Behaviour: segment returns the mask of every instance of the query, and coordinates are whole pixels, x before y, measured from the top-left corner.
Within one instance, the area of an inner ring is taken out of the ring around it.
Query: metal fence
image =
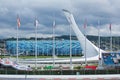
[[[34,75],[90,75],[103,74],[120,74],[120,69],[105,70],[45,70],[35,71],[37,70],[29,71],[25,71],[11,70],[6,69],[4,70],[0,70],[0,74],[19,74],[23,75],[21,74]]]

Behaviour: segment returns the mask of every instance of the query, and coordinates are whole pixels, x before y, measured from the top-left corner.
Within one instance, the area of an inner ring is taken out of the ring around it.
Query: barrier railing
[[[7,69],[2,70],[1,68],[0,73],[1,74],[22,74],[35,75],[90,75],[103,74],[120,74],[120,69],[106,70],[43,70],[35,71],[37,70],[29,71],[24,71],[16,70],[12,70],[5,68]]]

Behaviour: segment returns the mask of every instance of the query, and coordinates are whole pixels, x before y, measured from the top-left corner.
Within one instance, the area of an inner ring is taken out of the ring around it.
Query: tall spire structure
[[[72,13],[70,11],[63,9],[64,15],[65,15],[67,20],[71,26],[77,37],[81,45],[81,47],[83,50],[84,52],[85,50],[85,37],[79,29],[76,23]],[[87,45],[86,50],[86,57],[89,58],[93,57],[93,56],[98,58],[98,56],[100,53],[107,52],[101,49],[100,48],[100,52],[99,53],[99,48],[97,47],[86,38],[86,47]],[[85,54],[84,53],[84,55],[85,55]]]

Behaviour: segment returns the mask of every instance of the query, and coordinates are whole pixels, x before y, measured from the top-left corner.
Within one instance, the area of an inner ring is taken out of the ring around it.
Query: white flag
[[[54,20],[53,23],[53,28],[55,28],[56,24]]]
[[[39,23],[37,19],[35,19],[35,24],[34,22],[35,27],[37,27]]]

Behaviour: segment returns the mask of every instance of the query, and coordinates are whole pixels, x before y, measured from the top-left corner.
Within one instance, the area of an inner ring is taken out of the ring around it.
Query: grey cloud
[[[107,25],[110,23],[115,24],[112,26],[116,26],[116,24],[119,28],[120,22],[120,15],[119,17],[120,9],[120,5],[119,7],[120,0],[58,0],[60,1],[56,0],[0,0],[0,26],[2,31],[0,36],[7,36],[5,32],[12,27],[11,32],[14,32],[10,34],[14,36],[15,36],[14,33],[16,30],[16,15],[18,14],[20,15],[21,23],[20,31],[25,34],[25,33],[29,35],[26,36],[33,36],[34,32],[34,21],[35,17],[37,17],[39,21],[39,28],[38,33],[44,35],[42,34],[51,35],[52,33],[52,23],[55,17],[57,27],[56,30],[56,34],[59,35],[65,34],[69,34],[69,32],[67,31],[69,27],[69,25],[66,19],[61,10],[62,9],[64,8],[69,10],[74,14],[75,18],[76,21],[79,26],[79,27],[83,32],[83,26],[85,18],[87,19],[88,27],[89,25],[90,30],[88,30],[88,34],[95,35],[96,35],[95,31],[96,29],[94,28],[98,25],[97,22],[99,19],[101,22],[101,31],[103,31],[102,34],[106,34],[106,32],[103,32],[106,30],[105,25]],[[115,34],[119,33],[119,31],[118,30],[114,30]],[[75,32],[71,33],[74,34],[74,33]],[[90,25],[92,24],[93,26]],[[92,32],[93,30],[94,32]]]

